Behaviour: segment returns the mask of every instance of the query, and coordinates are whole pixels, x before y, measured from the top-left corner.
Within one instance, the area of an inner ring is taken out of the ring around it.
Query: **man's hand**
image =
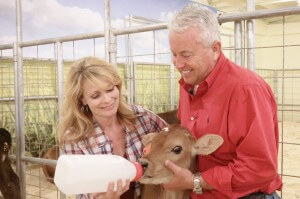
[[[180,190],[189,189],[193,189],[194,186],[193,181],[193,173],[187,169],[179,167],[171,161],[170,160],[166,160],[165,162],[165,166],[173,172],[174,174],[173,178],[167,183],[163,185],[164,187],[164,188],[176,191]]]

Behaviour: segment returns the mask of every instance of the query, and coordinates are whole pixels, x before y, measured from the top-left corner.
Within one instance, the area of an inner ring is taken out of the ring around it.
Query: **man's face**
[[[190,28],[185,31],[180,33],[170,31],[169,35],[169,39],[170,47],[172,54],[173,63],[180,73],[185,83],[192,85],[196,85],[203,81],[213,69],[217,61],[220,52],[215,47],[216,43],[214,43],[210,46],[205,46],[199,39],[202,33],[196,28]],[[220,46],[220,43],[216,44]]]

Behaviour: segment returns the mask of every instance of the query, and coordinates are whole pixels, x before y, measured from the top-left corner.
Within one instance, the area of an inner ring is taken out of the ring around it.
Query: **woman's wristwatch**
[[[197,194],[202,194],[203,192],[202,188],[200,184],[200,178],[201,174],[198,172],[197,171],[194,175],[194,180],[193,178],[194,186],[193,192]]]

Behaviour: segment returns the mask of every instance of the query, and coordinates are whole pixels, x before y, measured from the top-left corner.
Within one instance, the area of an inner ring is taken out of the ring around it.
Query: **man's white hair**
[[[196,3],[191,3],[187,5],[181,10],[182,11],[177,12],[168,25],[169,31],[177,32],[179,33],[183,32],[192,27],[198,28],[201,33],[200,38],[202,42],[208,46],[212,44],[215,41],[220,41],[220,33],[219,24],[217,16],[217,13],[215,13],[210,9],[206,6]]]

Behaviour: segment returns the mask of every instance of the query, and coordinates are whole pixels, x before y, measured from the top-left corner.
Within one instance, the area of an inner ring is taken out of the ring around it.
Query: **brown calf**
[[[58,159],[59,153],[59,146],[55,145],[50,148],[44,153],[43,158],[47,159],[56,160]],[[48,182],[54,183],[53,180],[53,179],[55,172],[55,166],[49,165],[42,165],[43,172]]]
[[[10,133],[5,129],[4,128],[0,128],[0,190],[4,198],[5,199],[20,199],[21,197],[20,190],[19,179],[17,175],[14,171],[11,165],[10,159],[8,154],[10,150],[12,145],[12,141]]]
[[[163,119],[169,124],[171,125],[172,124],[180,124],[180,120],[177,117],[177,109],[176,109],[174,110],[173,110],[165,112],[158,113],[157,115]]]
[[[223,142],[222,137],[212,134],[208,134],[201,137],[197,140],[195,140],[187,129],[178,125],[173,125],[168,128],[163,129],[160,133],[150,133],[143,137],[143,145],[146,146],[144,155],[139,161],[144,168],[144,173],[142,177],[139,181],[144,184],[142,192],[142,199],[149,199],[155,198],[166,199],[182,199],[189,198],[189,191],[171,191],[163,188],[162,184],[167,183],[172,178],[173,174],[169,169],[164,166],[165,160],[169,159],[179,166],[188,169],[194,173],[196,170],[196,159],[197,155],[207,155],[218,149]]]

